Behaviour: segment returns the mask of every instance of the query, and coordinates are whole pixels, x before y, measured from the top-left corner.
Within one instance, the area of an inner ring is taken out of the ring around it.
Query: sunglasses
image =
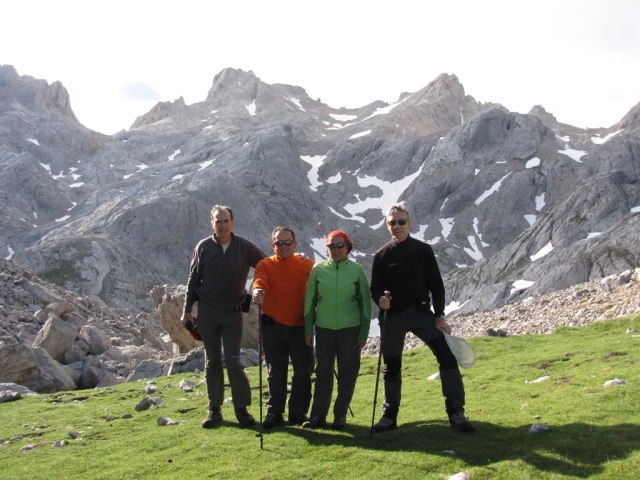
[[[330,243],[332,244],[327,244],[327,248],[332,249],[330,250],[337,249],[341,249],[345,247],[346,245],[346,243]]]
[[[290,246],[295,242],[292,240],[288,240],[290,239],[283,241],[278,241],[274,242],[275,247]]]
[[[404,219],[399,219],[401,220],[393,220],[387,221],[387,224],[393,227],[397,224],[401,226],[403,226],[407,224],[408,220]]]

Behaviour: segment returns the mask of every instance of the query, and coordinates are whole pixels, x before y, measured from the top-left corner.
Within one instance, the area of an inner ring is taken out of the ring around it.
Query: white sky
[[[334,107],[360,107],[375,100],[396,101],[401,92],[417,92],[442,73],[457,74],[467,93],[479,101],[500,103],[512,111],[527,113],[534,104],[540,104],[560,121],[581,127],[609,127],[619,121],[640,99],[640,2],[636,0],[539,0],[534,2],[496,1],[359,0],[287,1],[193,1],[170,2],[165,0],[55,1],[22,0],[3,3],[0,9],[4,20],[0,33],[0,64],[13,65],[20,74],[52,81],[60,80],[70,93],[73,111],[84,125],[104,133],[114,133],[127,127],[159,101],[173,101],[182,95],[188,105],[205,99],[214,76],[227,66],[252,71],[264,82],[302,86],[310,96]]]

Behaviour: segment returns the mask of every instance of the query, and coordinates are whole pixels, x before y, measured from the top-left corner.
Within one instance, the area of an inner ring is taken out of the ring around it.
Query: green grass
[[[404,354],[403,366],[403,401],[397,430],[369,437],[377,357],[364,358],[352,406],[354,412],[345,431],[320,430],[308,431],[289,424],[264,433],[262,450],[256,429],[239,428],[230,405],[223,406],[224,424],[210,431],[199,427],[207,406],[203,384],[190,394],[164,385],[175,385],[183,378],[199,381],[192,373],[154,379],[165,405],[138,413],[133,408],[143,396],[143,381],[110,388],[51,394],[0,404],[0,479],[73,479],[184,478],[305,479],[315,478],[396,479],[443,479],[462,471],[472,479],[640,478],[640,352],[638,335],[624,333],[629,327],[640,329],[640,316],[597,323],[581,328],[562,328],[552,335],[472,338],[479,359],[476,365],[463,373],[467,396],[467,414],[477,427],[470,435],[451,430],[445,416],[439,381],[429,381],[425,378],[438,370],[432,353],[424,347]],[[254,393],[253,415],[259,416],[258,368],[247,369]],[[163,427],[156,425],[159,415],[184,423]],[[533,422],[549,427],[548,433],[534,434],[528,432]],[[626,381],[627,385],[604,388],[604,382],[618,377]],[[68,439],[71,444],[52,449],[54,441]],[[70,431],[83,431],[81,439],[72,440]],[[552,377],[543,383],[525,383],[544,376]],[[23,446],[42,442],[36,449],[21,451]]]

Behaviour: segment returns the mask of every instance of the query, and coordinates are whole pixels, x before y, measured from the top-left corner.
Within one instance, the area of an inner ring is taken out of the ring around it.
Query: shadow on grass
[[[640,450],[640,425],[628,424],[601,426],[579,423],[555,426],[545,433],[534,434],[529,432],[530,424],[519,427],[506,427],[495,424],[475,421],[476,431],[469,433],[461,433],[451,428],[446,421],[435,421],[401,423],[396,430],[376,434],[370,439],[369,428],[358,425],[348,425],[344,431],[338,432],[328,429],[308,430],[293,426],[283,427],[288,434],[299,436],[312,445],[335,445],[393,452],[421,452],[433,455],[449,456],[451,451],[469,466],[486,467],[499,462],[518,460],[529,464],[540,471],[585,478],[602,472],[607,461],[623,460],[635,451]]]

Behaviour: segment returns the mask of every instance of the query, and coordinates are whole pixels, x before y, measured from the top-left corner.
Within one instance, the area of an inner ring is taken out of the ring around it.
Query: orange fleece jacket
[[[286,259],[274,255],[261,260],[255,268],[254,279],[252,289],[261,288],[265,293],[264,300],[262,308],[263,312],[279,323],[289,326],[304,326],[304,308],[306,288],[310,272],[315,263],[312,259],[304,260],[295,254]]]

